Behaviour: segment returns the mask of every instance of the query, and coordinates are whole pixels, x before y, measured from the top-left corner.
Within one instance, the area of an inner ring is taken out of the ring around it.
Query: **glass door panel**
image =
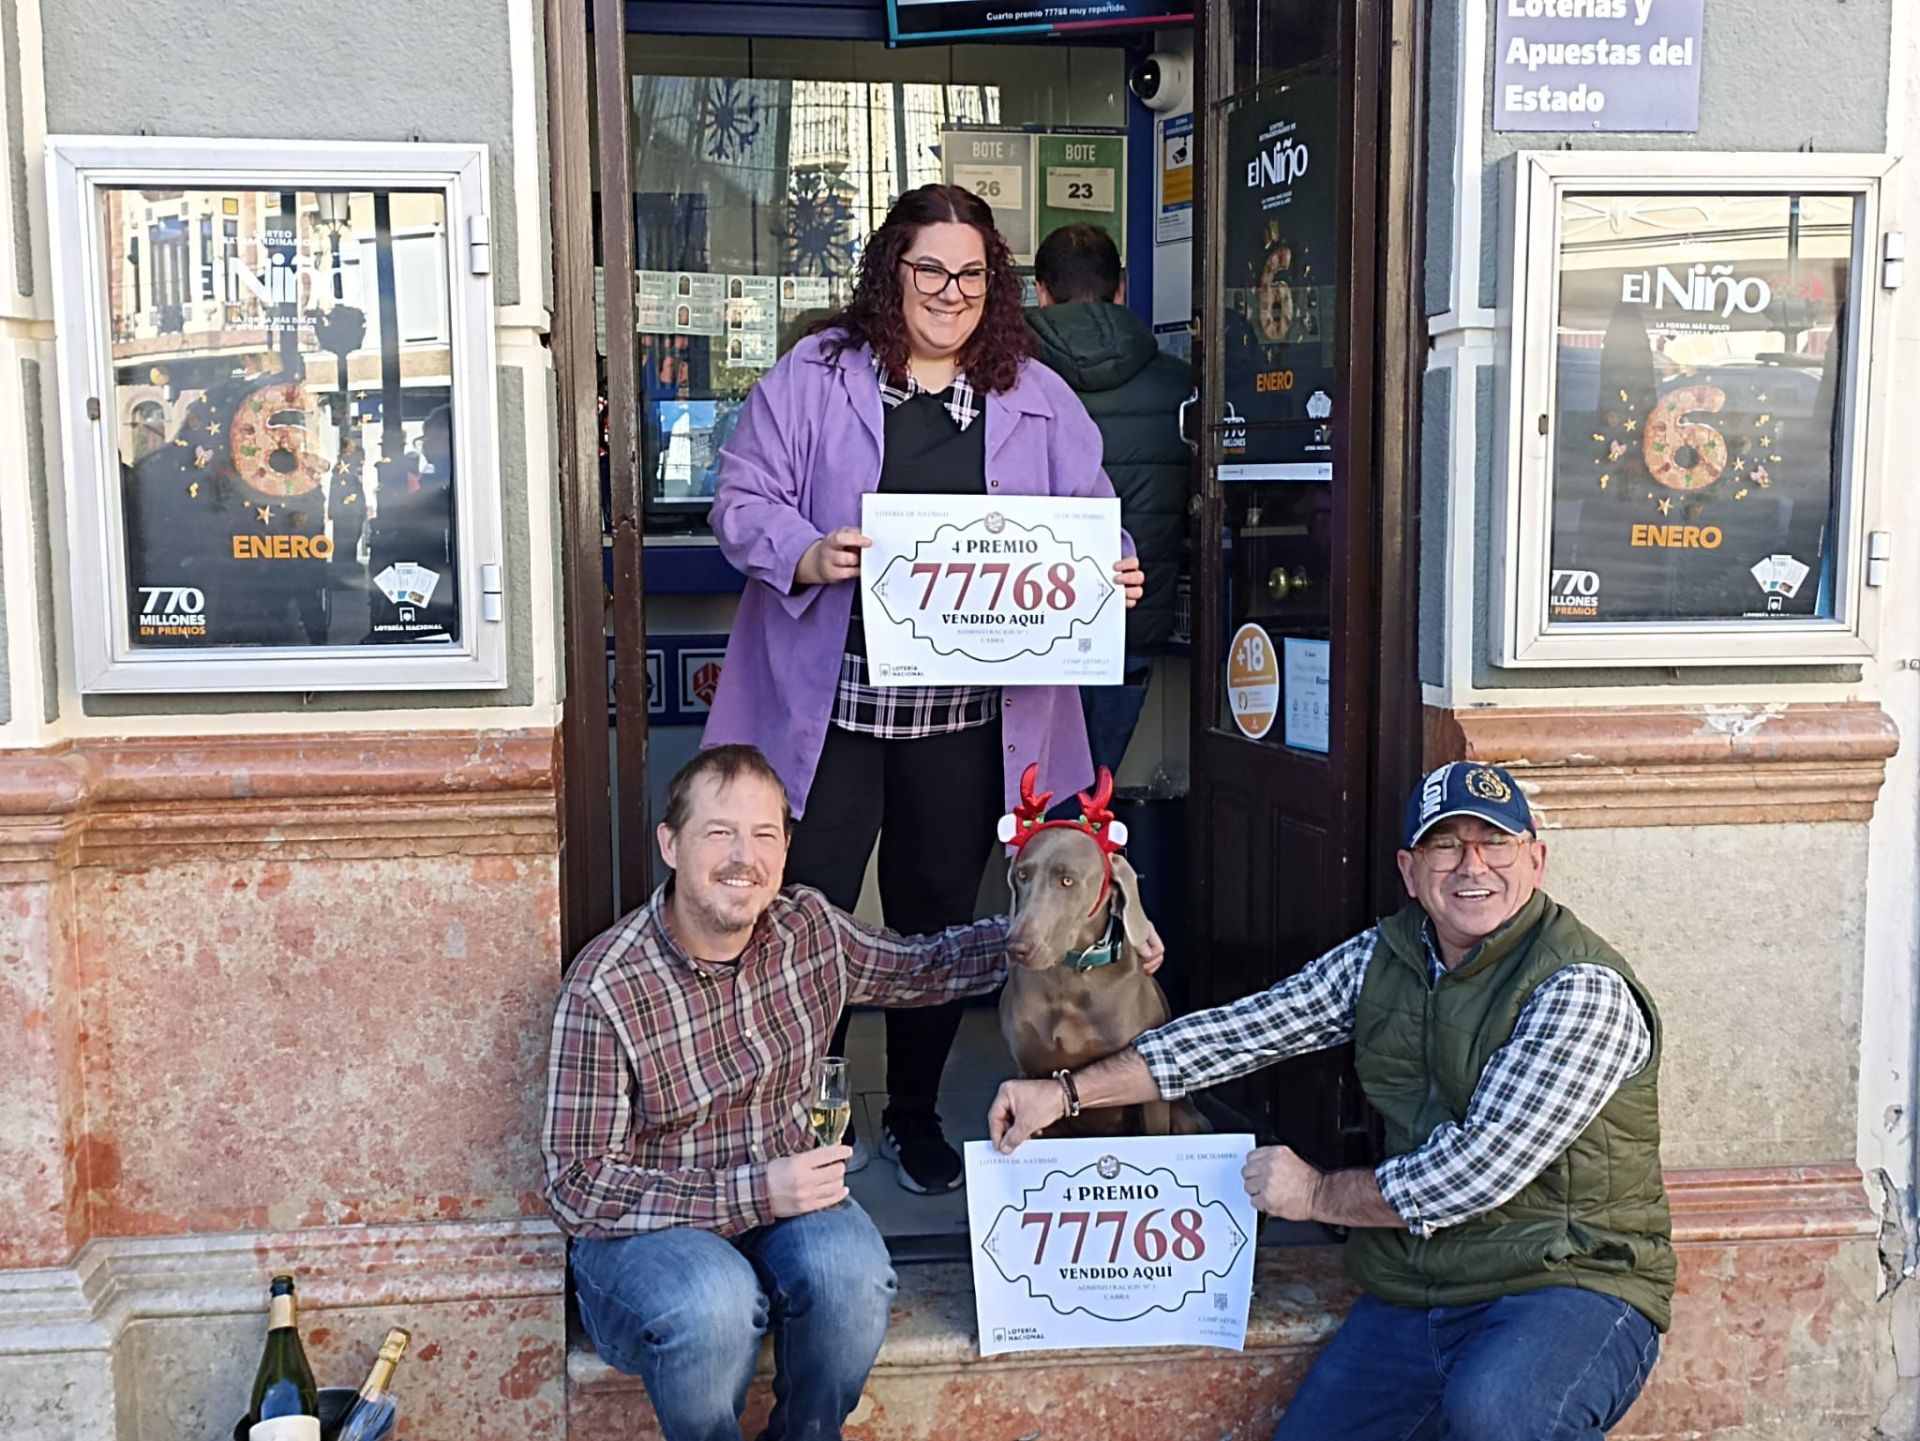
[[[1122,129],[1126,122],[1125,52],[1117,47],[929,47],[895,51],[868,42],[634,36],[628,49],[634,143],[633,192],[639,373],[650,523],[703,520],[712,496],[718,455],[753,384],[807,329],[849,300],[865,243],[902,192],[943,178],[942,135],[953,128],[1050,126]]]

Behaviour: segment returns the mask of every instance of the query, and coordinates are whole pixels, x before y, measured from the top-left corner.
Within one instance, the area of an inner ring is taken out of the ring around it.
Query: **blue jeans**
[[[896,1282],[884,1242],[865,1211],[849,1200],[834,1208],[774,1222],[731,1239],[688,1226],[612,1240],[574,1240],[571,1260],[582,1321],[599,1354],[614,1368],[642,1377],[666,1441],[740,1441],[739,1422],[763,1338],[771,1324],[774,1333],[775,1403],[763,1441],[835,1441],[857,1402],[884,1335]]]
[[[1273,1441],[1587,1441],[1615,1426],[1637,1397],[1659,1354],[1659,1335],[1646,1317],[1619,1299],[1566,1287],[1553,1287],[1471,1306],[1424,1308],[1395,1306],[1364,1295],[1314,1364],[1280,1421]]]
[[[1124,660],[1123,684],[1081,687],[1081,696],[1092,761],[1096,771],[1103,766],[1117,775],[1139,720],[1149,688],[1153,669],[1153,656],[1129,653]]]

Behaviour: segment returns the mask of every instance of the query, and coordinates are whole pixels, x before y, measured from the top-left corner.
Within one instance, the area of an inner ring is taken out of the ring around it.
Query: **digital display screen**
[[[1139,28],[1191,22],[1194,14],[1193,0],[888,0],[889,36],[894,43],[1056,34],[1070,35],[1116,29]]]

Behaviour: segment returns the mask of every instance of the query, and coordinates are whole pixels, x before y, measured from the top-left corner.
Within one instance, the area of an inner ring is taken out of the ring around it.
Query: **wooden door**
[[[1379,826],[1375,818],[1380,507],[1376,448],[1379,144],[1384,0],[1224,0],[1200,7],[1202,413],[1206,420],[1197,490],[1192,803],[1196,1005],[1224,1003],[1289,975],[1372,919]],[[1221,1092],[1258,1129],[1328,1166],[1365,1159],[1371,1131],[1344,1049],[1282,1063]],[[1412,678],[1389,699],[1404,708]]]

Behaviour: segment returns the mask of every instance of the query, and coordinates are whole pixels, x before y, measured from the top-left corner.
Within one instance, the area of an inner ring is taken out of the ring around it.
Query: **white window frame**
[[[506,628],[501,595],[502,499],[497,447],[495,327],[491,275],[468,264],[470,235],[485,235],[490,194],[485,145],[217,140],[146,137],[50,136],[46,146],[61,430],[66,476],[70,596],[76,683],[81,692],[269,692],[502,689],[508,685]],[[106,286],[106,262],[96,219],[101,188],[128,185],[150,188],[229,187],[271,190],[437,189],[445,198],[454,442],[460,465],[455,501],[460,639],[455,645],[135,649],[129,635],[124,533]],[[100,419],[87,415],[95,397]]]
[[[1502,331],[1503,402],[1495,453],[1507,462],[1494,484],[1491,650],[1497,664],[1512,667],[1857,663],[1873,654],[1877,593],[1863,585],[1874,346],[1884,307],[1880,266],[1883,189],[1895,162],[1887,156],[1684,152],[1554,152],[1518,152],[1504,175],[1503,197],[1512,223],[1504,231],[1498,323]],[[1780,193],[1799,191],[1854,196],[1857,201],[1845,372],[1837,392],[1844,423],[1836,513],[1834,615],[1828,618],[1553,623],[1548,614],[1556,407],[1555,323],[1559,310],[1559,217],[1564,194],[1609,192]]]

